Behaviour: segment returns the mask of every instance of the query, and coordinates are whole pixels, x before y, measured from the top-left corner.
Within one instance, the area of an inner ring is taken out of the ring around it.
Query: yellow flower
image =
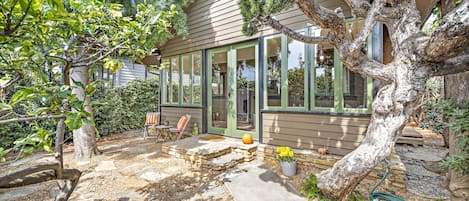
[[[294,155],[293,151],[289,151],[288,154],[289,157],[293,157]]]

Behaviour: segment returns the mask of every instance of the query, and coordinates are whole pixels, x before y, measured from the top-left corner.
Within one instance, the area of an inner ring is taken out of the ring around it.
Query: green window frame
[[[164,106],[195,106],[200,107],[202,102],[201,98],[202,90],[202,82],[203,78],[202,69],[202,55],[201,51],[196,51],[194,52],[164,58],[162,66],[163,71],[162,76],[163,83],[162,90],[162,95],[163,99],[162,102]],[[177,85],[173,81],[174,77],[177,77]],[[195,83],[196,79],[196,76],[200,76],[197,80],[201,83]],[[177,90],[177,98],[174,98],[174,95]],[[199,74],[194,75],[195,71]],[[177,71],[177,75],[173,73]]]
[[[316,107],[315,104],[316,98],[315,83],[316,63],[318,47],[318,44],[305,44],[305,59],[304,92],[304,107],[288,107],[288,82],[287,78],[288,68],[288,49],[288,37],[282,34],[276,34],[264,38],[264,55],[262,59],[264,60],[264,85],[263,89],[264,93],[264,110],[279,111],[308,111],[317,112],[354,113],[362,113],[367,114],[371,113],[373,82],[372,78],[366,76],[364,85],[363,86],[367,93],[363,95],[366,100],[363,108],[346,108],[344,105],[344,68],[339,58],[338,51],[334,48],[333,53],[333,68],[331,73],[333,73],[333,106],[329,107]],[[280,106],[269,106],[268,87],[268,62],[267,62],[269,50],[268,49],[268,40],[281,37],[281,45],[280,50],[281,64],[280,91],[281,101]],[[319,36],[321,30],[319,26],[314,26],[296,31],[302,32],[310,36]],[[371,37],[368,37],[366,47],[367,54],[371,59],[372,49],[372,42]],[[348,23],[356,22],[358,20],[354,19],[347,22]]]
[[[303,81],[304,88],[303,93],[303,104],[300,106],[289,106],[289,96],[288,73],[289,63],[288,58],[289,54],[288,45],[288,37],[282,34],[276,34],[264,38],[264,58],[262,58],[264,61],[264,84],[263,82],[264,88],[263,87],[264,95],[264,110],[278,110],[301,111],[307,111],[309,102],[308,97],[308,70],[308,66],[309,61],[308,52],[309,44],[304,44],[303,55],[304,58]],[[280,106],[269,106],[268,104],[269,100],[267,84],[268,80],[268,63],[267,59],[268,51],[268,45],[267,41],[271,39],[276,39],[280,38],[281,42],[280,49],[281,66],[280,67]],[[308,29],[302,29],[298,32],[303,32],[308,35]]]

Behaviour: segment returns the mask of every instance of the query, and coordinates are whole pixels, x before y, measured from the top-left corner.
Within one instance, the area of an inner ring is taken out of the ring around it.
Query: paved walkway
[[[257,163],[251,163],[238,167],[238,168],[228,172],[223,175],[223,180],[225,185],[235,201],[262,201],[273,200],[304,201],[307,199],[299,195],[294,189],[289,186],[275,173],[271,170]]]

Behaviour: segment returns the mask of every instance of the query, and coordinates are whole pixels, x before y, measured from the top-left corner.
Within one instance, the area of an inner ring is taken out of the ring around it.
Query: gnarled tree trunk
[[[79,129],[73,130],[73,140],[74,144],[75,158],[89,158],[99,153],[96,143],[96,136],[95,127],[87,124],[83,122],[82,126]],[[87,86],[89,80],[88,76],[89,70],[89,66],[81,66],[77,67],[73,67],[71,70],[70,78],[76,82],[80,82],[83,86]],[[85,92],[83,88],[76,85],[72,82],[73,89],[72,90],[72,94],[76,94],[78,99],[84,102],[85,107],[85,111],[90,114],[89,120],[93,120],[93,112],[92,108],[89,104],[91,100],[89,96],[85,98]]]
[[[363,142],[353,151],[340,160],[331,168],[322,172],[317,175],[318,185],[324,195],[337,200],[347,200],[358,183],[381,161],[390,155],[398,134],[414,111],[418,98],[424,93],[426,81],[432,76],[438,76],[457,73],[469,70],[469,56],[462,52],[469,47],[469,0],[465,0],[459,6],[443,17],[439,27],[431,35],[427,35],[421,31],[422,24],[421,17],[414,0],[401,1],[375,0],[371,3],[364,0],[345,0],[352,10],[353,16],[365,18],[365,22],[357,37],[352,38],[347,35],[344,16],[341,9],[330,10],[321,6],[314,0],[294,0],[305,15],[313,20],[322,28],[330,30],[328,36],[307,36],[297,33],[270,16],[262,16],[272,11],[264,11],[262,5],[249,5],[249,1],[242,1],[242,5],[245,13],[252,12],[252,6],[259,6],[255,12],[244,16],[250,31],[256,31],[258,25],[267,25],[294,39],[308,43],[322,44],[327,43],[335,46],[345,67],[353,71],[380,81],[382,86],[373,102],[371,119]],[[361,47],[378,21],[385,25],[391,40],[393,58],[390,63],[384,64],[374,61],[361,52]]]

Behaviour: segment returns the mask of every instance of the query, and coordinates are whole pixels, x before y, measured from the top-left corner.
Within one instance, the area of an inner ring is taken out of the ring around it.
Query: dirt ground
[[[230,195],[221,183],[214,179],[217,174],[208,172],[203,172],[192,169],[190,165],[183,160],[171,158],[162,155],[160,151],[161,143],[156,143],[154,139],[148,139],[144,140],[141,136],[123,135],[117,135],[97,143],[103,154],[86,161],[74,161],[73,156],[72,147],[68,147],[64,159],[66,168],[75,168],[81,170],[82,174],[79,184],[71,196],[70,200],[188,200],[209,200],[228,201],[232,200]]]

